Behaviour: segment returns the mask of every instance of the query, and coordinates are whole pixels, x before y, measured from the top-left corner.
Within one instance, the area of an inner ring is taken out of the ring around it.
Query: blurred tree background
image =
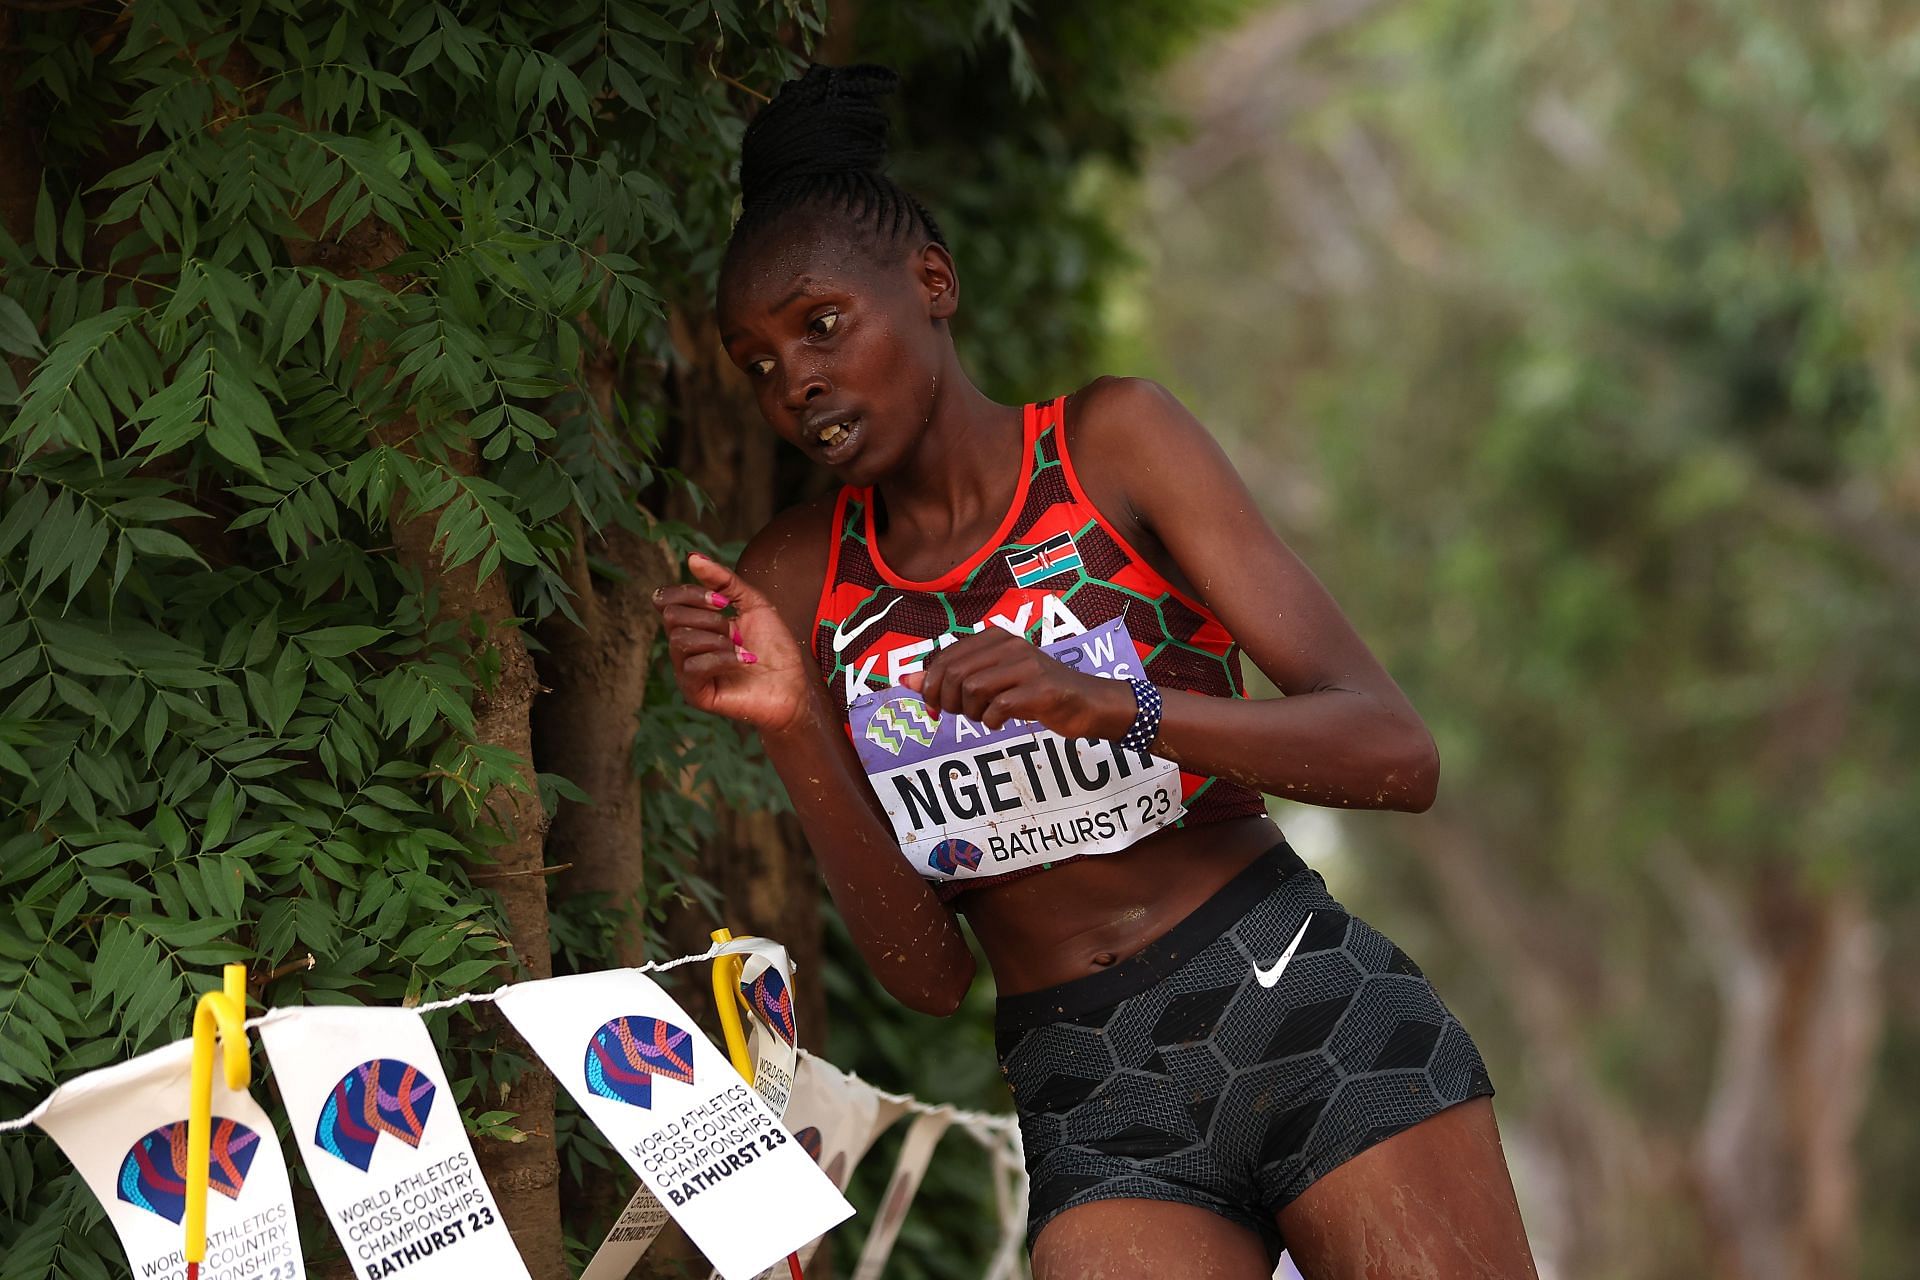
[[[1309,0],[1272,7],[1190,60],[1171,81],[1187,137],[1155,155],[1133,225],[1147,266],[1114,300],[1120,363],[1161,375],[1230,441],[1282,530],[1316,567],[1436,729],[1444,762],[1440,805],[1414,819],[1342,815],[1323,865],[1341,891],[1414,949],[1488,1048],[1523,1200],[1541,1260],[1562,1277],[1890,1277],[1913,1272],[1917,1111],[1910,1094],[1920,1022],[1912,982],[1920,794],[1920,472],[1913,286],[1920,264],[1920,9],[1904,4],[1762,0],[1581,5],[1504,0]]]

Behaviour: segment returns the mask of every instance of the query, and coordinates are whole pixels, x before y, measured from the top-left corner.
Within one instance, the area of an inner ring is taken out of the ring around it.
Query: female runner
[[[721,338],[775,432],[836,474],[839,493],[781,514],[749,543],[736,570],[693,556],[692,583],[657,592],[677,677],[689,703],[757,728],[852,936],[883,985],[910,1008],[941,1015],[954,1011],[976,970],[955,915],[964,911],[995,974],[998,1053],[1019,1111],[1031,1180],[1029,1243],[1038,1277],[1266,1277],[1284,1246],[1307,1277],[1522,1277],[1534,1274],[1477,1049],[1408,956],[1333,900],[1267,817],[1261,792],[1340,807],[1425,810],[1436,791],[1436,750],[1419,717],[1307,569],[1281,544],[1220,448],[1170,394],[1148,381],[1105,377],[1066,397],[1021,407],[995,404],[962,369],[951,335],[961,282],[940,230],[921,204],[882,175],[891,72],[813,67],[762,110],[743,139],[743,206],[719,278]],[[1286,697],[1246,699],[1238,670],[1243,650]]]

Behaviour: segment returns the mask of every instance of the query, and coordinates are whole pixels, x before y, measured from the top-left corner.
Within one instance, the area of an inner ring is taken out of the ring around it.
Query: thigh
[[[1256,1233],[1198,1206],[1144,1199],[1113,1199],[1090,1202],[1060,1213],[1043,1228],[1033,1245],[1032,1262],[1033,1280],[1266,1280],[1273,1270],[1264,1244]]]
[[[1457,1104],[1368,1148],[1322,1176],[1275,1216],[1295,1266],[1310,1280],[1379,1280],[1438,1277],[1448,1280],[1528,1280],[1536,1276],[1489,1098],[1481,1097]]]

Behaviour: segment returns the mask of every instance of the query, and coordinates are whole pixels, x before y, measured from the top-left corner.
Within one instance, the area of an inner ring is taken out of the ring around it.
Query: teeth
[[[849,423],[835,423],[821,429],[818,434],[819,441],[825,445],[832,446],[838,443],[849,434]]]

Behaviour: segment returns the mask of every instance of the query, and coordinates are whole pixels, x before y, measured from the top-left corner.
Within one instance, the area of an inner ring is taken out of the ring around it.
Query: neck
[[[928,415],[915,447],[900,467],[876,484],[891,525],[909,525],[917,537],[936,542],[970,526],[989,510],[997,519],[1010,499],[1009,480],[1018,484],[1017,470],[1008,466],[1009,455],[1016,453],[1021,421],[1017,409],[997,403],[975,386],[951,351],[928,391]]]

